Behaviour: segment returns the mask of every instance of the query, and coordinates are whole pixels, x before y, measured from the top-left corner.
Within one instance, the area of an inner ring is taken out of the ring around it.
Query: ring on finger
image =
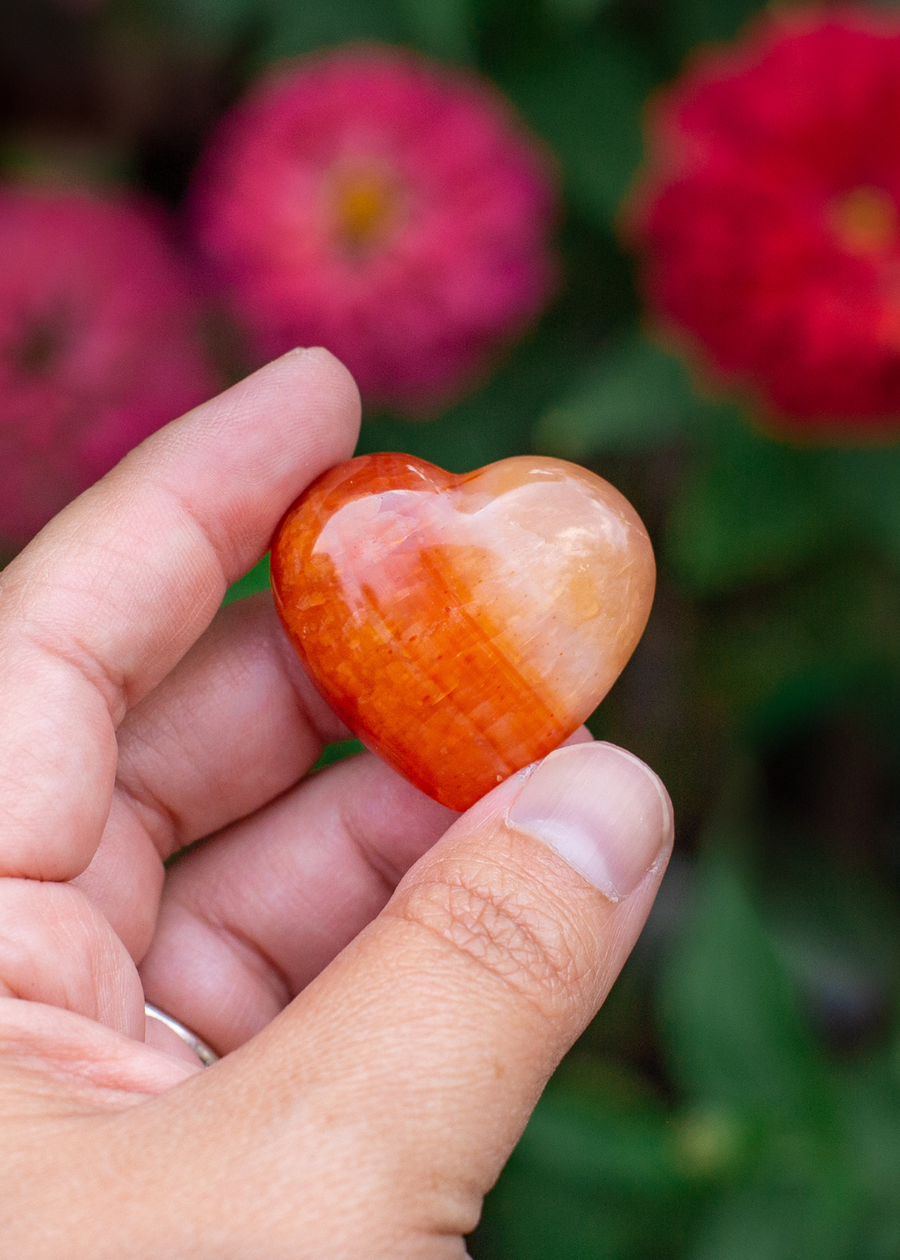
[[[220,1057],[210,1046],[184,1025],[149,1002],[145,1002],[145,1013],[147,1017],[152,1018],[166,1026],[191,1048],[205,1067],[212,1066]]]

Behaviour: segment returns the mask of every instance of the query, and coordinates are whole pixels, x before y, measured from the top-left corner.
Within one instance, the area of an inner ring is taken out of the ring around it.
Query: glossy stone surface
[[[652,603],[655,569],[651,544],[635,511],[614,488],[594,474],[561,460],[528,456],[509,459],[459,477],[405,454],[362,455],[325,473],[289,510],[272,543],[272,579],[276,603],[286,631],[319,690],[361,740],[431,797],[461,811],[503,779],[556,747],[591,713],[617,677],[642,633]]]

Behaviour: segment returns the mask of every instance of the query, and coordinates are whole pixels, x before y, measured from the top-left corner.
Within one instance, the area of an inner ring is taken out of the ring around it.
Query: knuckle
[[[458,868],[436,872],[405,890],[398,910],[405,920],[420,925],[540,1009],[543,1014],[552,1016],[571,1005],[573,996],[582,988],[588,966],[587,952],[579,933],[563,906],[548,899],[547,891],[529,887],[520,874],[496,865],[472,871]]]

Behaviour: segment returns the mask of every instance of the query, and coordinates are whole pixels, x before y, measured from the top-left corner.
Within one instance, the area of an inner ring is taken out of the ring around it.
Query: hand
[[[628,753],[584,740],[505,782],[460,818],[427,799],[368,753],[304,779],[323,742],[348,735],[311,687],[283,638],[266,595],[218,611],[225,588],[261,556],[283,511],[314,476],[353,453],[360,407],[351,378],[325,351],[295,351],[155,435],[53,521],[0,576],[0,647],[4,701],[0,733],[0,1231],[9,1260],[362,1260],[457,1257],[551,1070],[598,1009],[645,920],[671,847],[671,805],[657,778]],[[144,1015],[144,995],[226,1056],[208,1071],[178,1038]],[[162,863],[183,846],[194,845],[166,869]]]

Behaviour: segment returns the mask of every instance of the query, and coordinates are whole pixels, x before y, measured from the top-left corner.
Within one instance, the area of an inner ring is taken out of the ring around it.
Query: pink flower
[[[669,328],[686,335],[717,376],[755,392],[776,422],[810,434],[855,434],[900,428],[900,22],[896,15],[858,5],[786,12],[758,21],[736,45],[702,54],[684,77],[658,101],[651,123],[647,176],[633,208],[636,233],[644,252],[646,293],[651,306]]]
[[[23,544],[59,509],[108,470],[149,433],[214,392],[216,382],[199,344],[197,303],[189,272],[166,240],[156,211],[134,200],[100,200],[87,194],[0,189],[0,537],[8,544]]]
[[[202,247],[228,288],[261,357],[270,357],[299,344],[324,344],[350,367],[367,402],[413,410],[445,399],[470,383],[498,345],[515,337],[535,317],[551,291],[556,270],[547,240],[554,216],[554,196],[546,160],[497,93],[479,81],[396,50],[357,47],[306,61],[265,80],[224,120],[202,164],[195,189],[195,220]]]

